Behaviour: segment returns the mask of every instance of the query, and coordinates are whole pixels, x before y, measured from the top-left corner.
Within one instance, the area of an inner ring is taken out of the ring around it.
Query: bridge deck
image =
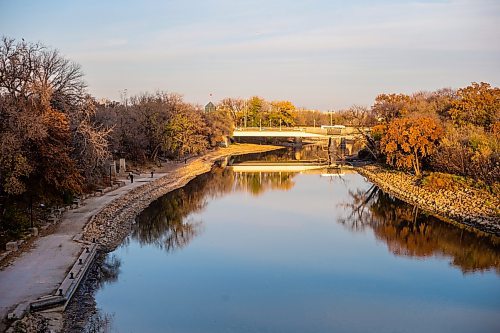
[[[253,131],[254,130],[236,130],[232,133],[234,137],[296,137],[305,138],[309,137],[322,138],[327,138],[328,135],[317,133],[312,133],[304,131],[292,130],[293,131],[287,130],[282,131],[270,130],[265,130],[261,131],[257,130]]]

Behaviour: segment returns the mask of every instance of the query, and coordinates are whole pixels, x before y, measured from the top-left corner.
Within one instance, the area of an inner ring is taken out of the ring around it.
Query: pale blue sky
[[[383,92],[410,92],[448,87],[463,87],[474,81],[485,81],[497,86],[500,82],[500,0],[384,0],[380,1],[352,0],[285,0],[127,1],[47,1],[0,0],[0,35],[40,42],[59,49],[64,55],[81,64],[91,93],[98,96],[119,100],[119,90],[127,89],[129,95],[145,91],[161,90],[182,93],[189,102],[205,104],[212,92],[214,101],[227,97],[247,97],[258,95],[268,99],[289,99],[297,105],[324,110],[358,104],[371,105],[376,95]]]

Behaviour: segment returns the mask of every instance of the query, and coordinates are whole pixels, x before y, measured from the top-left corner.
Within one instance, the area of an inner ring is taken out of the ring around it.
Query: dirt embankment
[[[383,167],[375,165],[371,165],[357,168],[357,171],[385,191],[404,201],[417,206],[431,214],[460,224],[469,227],[500,237],[500,198],[492,194],[465,186],[461,188],[452,190],[439,190],[431,191],[418,185],[416,177],[402,172],[384,169]]]
[[[169,172],[164,176],[154,181],[132,190],[125,195],[116,199],[106,206],[95,215],[91,219],[84,229],[83,235],[84,239],[90,241],[94,240],[102,246],[106,251],[110,251],[120,244],[130,231],[134,218],[153,201],[169,192],[179,188],[185,185],[197,176],[210,171],[216,161],[233,155],[238,155],[276,150],[283,147],[261,145],[243,144],[236,144],[226,148],[222,148],[191,160],[184,167],[178,168]]]

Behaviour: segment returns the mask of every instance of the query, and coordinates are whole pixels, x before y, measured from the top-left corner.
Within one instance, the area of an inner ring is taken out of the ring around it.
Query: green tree
[[[271,107],[270,118],[274,126],[281,124],[284,126],[295,126],[295,121],[293,117],[293,113],[295,110],[295,106],[289,101],[275,101],[271,103]]]
[[[247,125],[251,127],[257,127],[261,125],[261,121],[263,125],[265,124],[267,108],[267,104],[264,99],[257,96],[254,96],[248,100],[246,110],[247,108]]]

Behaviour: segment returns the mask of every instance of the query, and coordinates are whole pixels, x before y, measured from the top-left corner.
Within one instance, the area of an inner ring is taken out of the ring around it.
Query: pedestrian
[[[131,182],[132,183],[133,183],[133,179],[134,177],[132,172],[130,172],[129,175]]]
[[[184,159],[185,164],[187,164],[187,158]]]
[[[154,178],[154,170],[155,169],[151,170],[151,178]]]

